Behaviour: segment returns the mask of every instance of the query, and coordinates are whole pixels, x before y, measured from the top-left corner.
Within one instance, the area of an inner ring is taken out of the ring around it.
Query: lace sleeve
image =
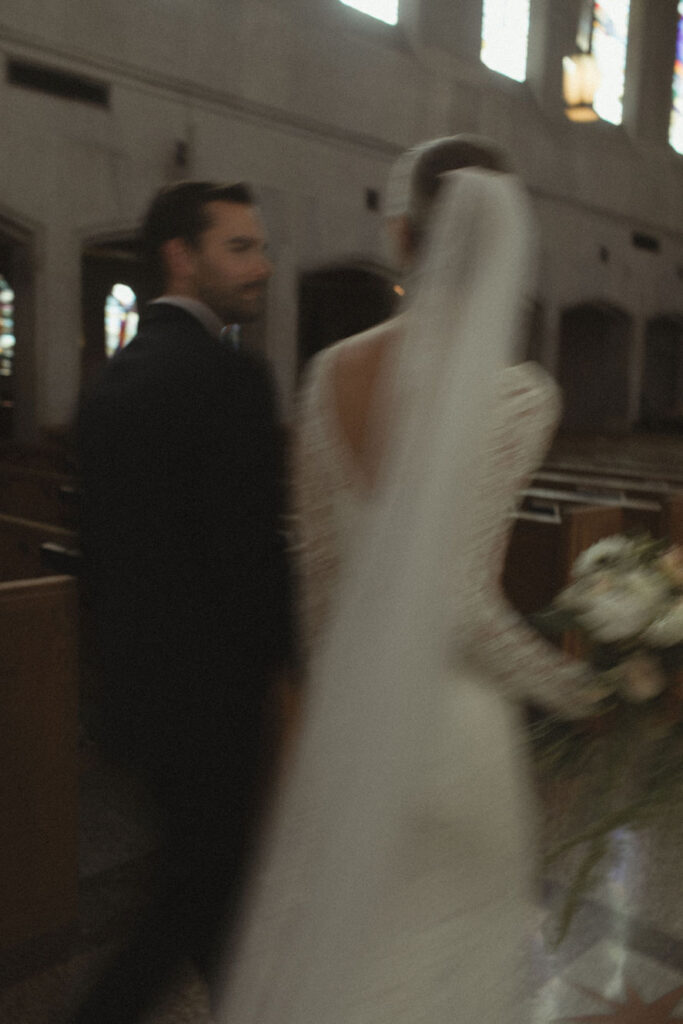
[[[543,393],[541,403],[537,392],[517,393],[512,419],[507,418],[490,452],[482,483],[481,508],[486,511],[478,520],[472,546],[475,563],[481,571],[470,573],[470,579],[476,581],[466,593],[467,657],[487,674],[510,698],[528,701],[567,718],[580,718],[590,713],[591,703],[583,688],[588,676],[587,665],[566,656],[527,625],[503,595],[501,583],[502,568],[511,530],[511,500],[529,476],[529,440],[537,452],[545,451],[555,425],[559,401],[553,391]]]
[[[296,570],[297,602],[299,611],[301,638],[304,656],[308,656],[315,639],[321,633],[328,614],[332,593],[339,573],[339,548],[332,499],[334,482],[327,435],[320,406],[319,369],[315,363],[300,393],[294,425],[291,460],[292,498],[291,540]]]
[[[486,671],[509,697],[533,703],[564,718],[580,718],[590,714],[592,702],[582,689],[587,680],[586,667],[581,663],[570,660],[531,629],[505,600],[500,592],[474,602],[476,625],[472,632],[470,658]]]

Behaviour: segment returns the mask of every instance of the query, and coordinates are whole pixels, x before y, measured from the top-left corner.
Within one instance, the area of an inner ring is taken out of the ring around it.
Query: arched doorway
[[[600,433],[619,432],[629,428],[628,384],[629,358],[633,329],[632,318],[623,311],[603,303],[586,303],[565,310],[561,316],[558,378],[564,394],[564,413],[562,425],[567,431]]]
[[[359,263],[329,265],[301,275],[299,292],[298,356],[300,369],[316,353],[334,342],[364,330],[390,317],[395,311],[399,295],[396,290],[395,278],[385,268]]]
[[[679,430],[683,425],[683,316],[661,315],[651,319],[646,325],[644,362],[640,408],[640,421],[642,426],[648,429],[668,429],[674,426]]]
[[[139,241],[133,236],[128,235],[90,242],[85,245],[81,258],[83,346],[82,353],[82,382],[85,387],[108,357],[121,345],[129,340],[140,308],[152,297],[149,272],[142,257]]]

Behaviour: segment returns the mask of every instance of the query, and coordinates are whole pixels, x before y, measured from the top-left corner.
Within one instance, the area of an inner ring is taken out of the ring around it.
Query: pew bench
[[[646,529],[656,537],[667,538],[678,544],[683,543],[683,490],[680,484],[668,478],[658,480],[636,479],[630,480],[619,476],[583,474],[542,470],[535,475],[531,490],[555,489],[565,494],[576,493],[579,499],[587,503],[604,504],[614,501],[619,501],[624,509],[624,529],[634,531]]]
[[[668,484],[674,489],[683,488],[683,474],[677,470],[653,468],[649,463],[638,464],[631,461],[620,461],[610,457],[600,458],[596,455],[592,455],[584,460],[553,458],[546,460],[542,468],[542,472],[570,474],[591,477],[608,477],[617,476],[628,481],[663,482]]]
[[[0,819],[2,826],[0,860],[0,950],[14,949],[40,936],[70,929],[76,923],[78,907],[78,662],[76,581],[70,577],[59,576],[0,583]]]
[[[78,497],[74,478],[66,474],[43,469],[28,467],[0,460],[0,513],[39,522],[45,522],[65,528],[75,528],[77,521]]]
[[[72,551],[78,548],[78,537],[75,531],[49,523],[33,521],[17,517],[0,514],[0,581],[36,578],[50,574],[50,569],[46,566],[45,557],[41,550],[41,546],[47,543]]]
[[[567,490],[576,490],[586,495],[595,494],[601,495],[617,492],[626,498],[660,499],[680,489],[680,485],[665,479],[631,478],[600,472],[574,472],[542,469],[534,475],[533,486],[546,487],[554,487]]]
[[[539,511],[557,506],[593,506],[619,508],[622,514],[621,529],[633,532],[647,531],[656,537],[663,535],[665,513],[663,501],[640,497],[638,498],[627,497],[616,491],[600,495],[594,492],[587,494],[577,490],[540,487],[533,486],[522,490],[523,506],[532,511]]]
[[[569,582],[571,567],[578,554],[602,538],[623,531],[623,512],[619,505],[606,505],[596,506],[570,502],[555,501],[545,512],[521,508],[515,515],[515,520],[506,557],[503,578],[504,589],[511,602],[523,614],[531,614],[547,606],[561,589]]]

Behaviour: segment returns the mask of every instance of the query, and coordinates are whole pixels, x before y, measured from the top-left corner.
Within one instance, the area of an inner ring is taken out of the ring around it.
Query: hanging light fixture
[[[574,54],[563,58],[563,92],[565,103],[565,114],[571,120],[577,122],[592,122],[600,119],[595,111],[593,105],[600,77],[599,71],[594,57],[590,52]]]
[[[566,117],[575,122],[593,122],[600,119],[593,106],[600,78],[600,73],[595,58],[592,53],[592,44],[594,13],[594,0],[582,0],[580,8],[576,41],[577,53],[563,58],[563,90]]]

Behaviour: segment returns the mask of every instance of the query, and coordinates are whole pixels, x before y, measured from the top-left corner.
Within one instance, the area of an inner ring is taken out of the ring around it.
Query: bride
[[[556,713],[577,717],[590,711],[582,666],[568,661],[527,629],[501,596],[499,582],[516,493],[543,455],[558,416],[558,389],[537,365],[515,363],[522,307],[530,286],[530,230],[526,196],[493,147],[480,140],[457,137],[427,144],[403,155],[392,174],[386,203],[402,258],[410,265],[406,311],[396,319],[327,350],[313,364],[302,400],[295,471],[304,603],[310,650],[306,706],[295,753],[251,889],[218,1020],[225,1024],[499,1024],[518,1020],[524,989],[533,894],[533,809],[526,769],[518,702],[530,700]]]

